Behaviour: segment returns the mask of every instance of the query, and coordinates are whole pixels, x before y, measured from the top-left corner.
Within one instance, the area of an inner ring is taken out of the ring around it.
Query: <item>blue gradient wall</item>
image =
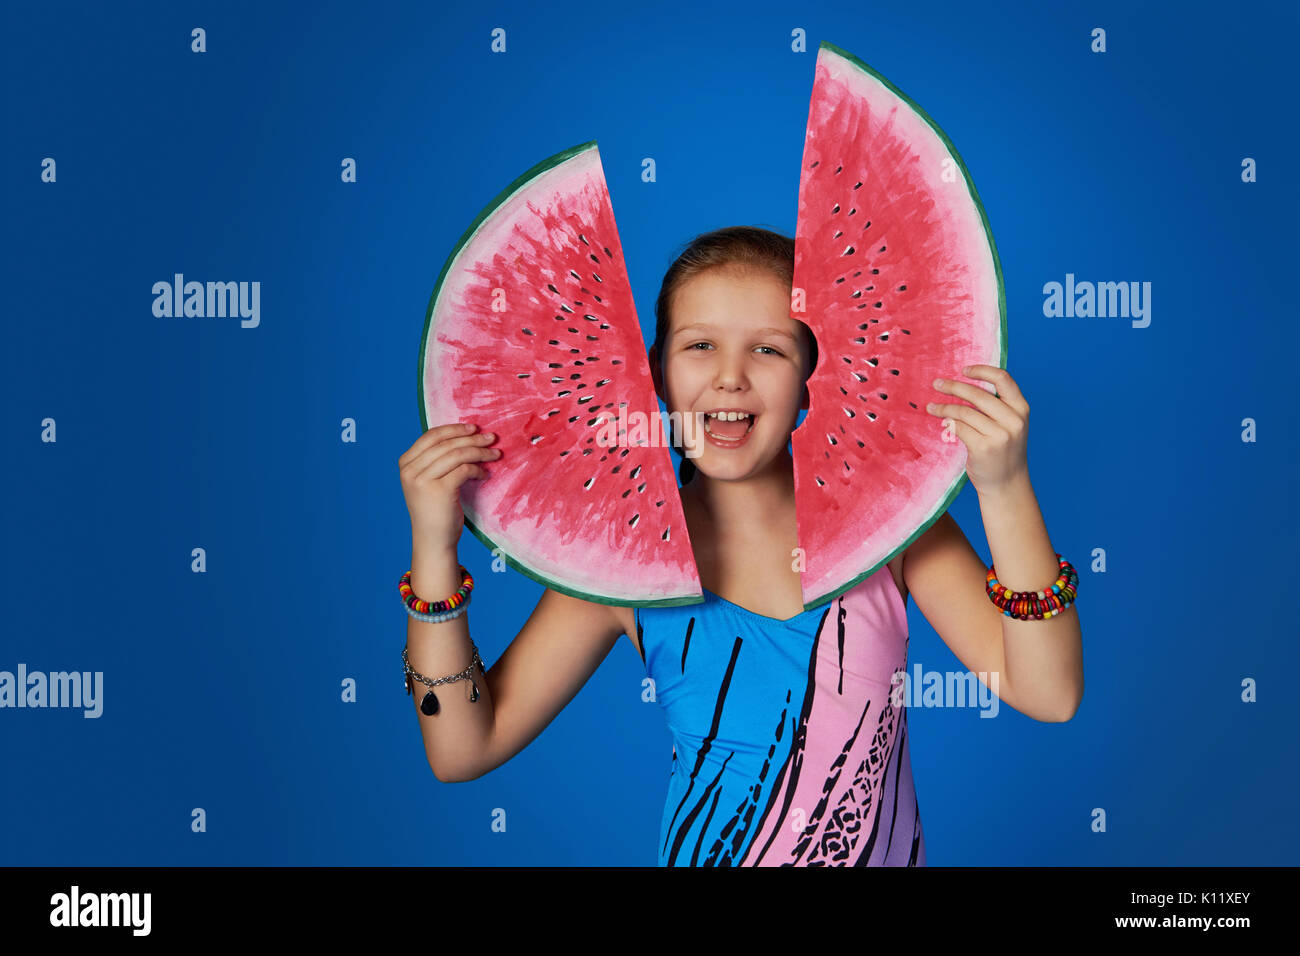
[[[3,181],[7,309],[2,357],[4,562],[0,670],[103,672],[102,716],[65,709],[0,709],[0,862],[11,864],[652,864],[672,750],[659,706],[641,701],[642,662],[624,640],[542,736],[504,767],[470,784],[441,784],[430,774],[399,664],[407,621],[395,594],[411,549],[396,460],[419,435],[415,362],[428,298],[448,251],[485,203],[535,161],[597,139],[648,342],[659,283],[676,247],[696,233],[732,223],[763,224],[793,235],[799,165],[817,44],[826,39],[866,60],[927,110],[962,152],[990,218],[1006,280],[1010,368],[1031,404],[1030,471],[1055,547],[1079,567],[1087,693],[1072,722],[1039,724],[1006,707],[991,721],[970,710],[914,708],[907,719],[929,864],[1283,864],[1296,862],[1292,595],[1297,417],[1295,271],[1294,7],[1105,3],[992,5],[937,2],[925,6],[803,3],[546,8],[520,3],[456,11],[423,4],[11,4],[5,16]],[[470,630],[490,666],[528,618],[542,587],[516,573],[491,574],[488,552],[467,531],[459,554],[478,581]],[[203,281],[260,281],[260,323],[154,316],[152,286],[178,273]],[[1045,316],[1043,285],[1077,279],[1152,283],[1151,322]],[[961,666],[911,604],[911,664],[946,671]],[[951,513],[987,560],[975,491],[967,486]],[[343,158],[357,159],[357,183],[340,182]],[[342,419],[356,419],[358,441],[340,442]],[[507,30],[507,53],[490,52],[495,27]],[[191,53],[192,28],[206,30],[207,52]],[[808,53],[790,51],[793,29],[806,30]],[[190,571],[194,547],[206,549],[207,572]],[[644,156],[656,160],[657,182],[640,180]],[[345,679],[357,681],[357,702],[339,700]],[[57,182],[41,181],[45,158],[57,161]],[[1244,158],[1256,160],[1257,182],[1242,182]],[[193,808],[206,811],[206,833],[191,830]],[[1242,681],[1257,682],[1257,702],[1242,702]],[[1094,808],[1106,810],[1107,832],[1092,831]]]

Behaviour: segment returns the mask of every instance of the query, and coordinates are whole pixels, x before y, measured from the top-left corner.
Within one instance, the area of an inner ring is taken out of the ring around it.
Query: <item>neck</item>
[[[688,483],[681,488],[683,498],[693,502],[712,528],[742,535],[777,524],[776,518],[787,513],[793,505],[794,491],[793,461],[788,450],[783,449],[763,473],[741,480],[723,480],[710,478],[697,470]]]

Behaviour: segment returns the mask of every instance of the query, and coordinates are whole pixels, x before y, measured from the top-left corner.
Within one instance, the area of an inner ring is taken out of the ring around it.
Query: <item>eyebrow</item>
[[[772,327],[766,327],[756,330],[760,334],[767,334],[774,335],[785,338],[792,342],[797,342],[797,338],[791,333],[785,330]],[[678,336],[694,330],[707,331],[712,331],[715,327],[704,323],[694,323],[677,329],[673,336]]]

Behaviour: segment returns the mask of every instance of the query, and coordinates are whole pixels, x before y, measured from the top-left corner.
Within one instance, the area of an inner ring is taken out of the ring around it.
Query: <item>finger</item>
[[[491,445],[498,437],[492,432],[476,432],[470,434],[454,435],[441,441],[426,446],[424,450],[410,459],[400,470],[409,475],[417,475],[424,471],[433,460],[452,449],[462,447],[479,447]]]
[[[943,380],[942,384],[938,384],[934,386],[937,391],[970,401],[975,408],[1010,433],[1018,430],[1022,423],[1016,412],[997,397],[977,385],[951,380]]]
[[[490,476],[488,472],[482,465],[466,461],[451,471],[443,478],[444,483],[449,483],[450,488],[457,491],[468,479],[484,479]]]
[[[937,403],[929,403],[926,411],[936,416],[954,420],[965,424],[974,433],[984,438],[993,437],[997,428],[997,423],[975,409],[961,405]]]
[[[1007,370],[999,367],[982,364],[967,366],[963,373],[969,377],[976,378],[991,382],[995,387],[997,396],[1025,420],[1029,414],[1029,405],[1017,384]]]
[[[500,449],[466,445],[454,448],[444,454],[438,455],[421,471],[414,475],[412,480],[418,483],[447,478],[449,474],[462,464],[484,462],[498,459],[501,454]]]
[[[399,467],[404,465],[409,461],[417,457],[431,446],[452,437],[472,434],[477,426],[473,423],[458,422],[431,427],[425,431],[399,459]]]
[[[954,435],[966,446],[968,453],[973,445],[985,437],[968,423],[954,417],[950,416],[942,421],[945,429],[951,428]]]

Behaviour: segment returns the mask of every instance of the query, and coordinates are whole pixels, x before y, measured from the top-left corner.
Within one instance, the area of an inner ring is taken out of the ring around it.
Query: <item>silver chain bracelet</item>
[[[402,654],[406,688],[408,696],[413,692],[411,681],[415,679],[431,688],[439,685],[468,679],[471,683],[470,703],[476,702],[479,697],[479,689],[471,671],[477,665],[481,672],[485,671],[476,646],[471,639],[472,657],[470,665],[462,672],[432,680],[416,671],[410,666],[408,654],[409,648],[404,647]],[[431,689],[425,695],[420,704],[420,711],[427,716],[433,716],[439,711],[439,704],[436,696]]]

